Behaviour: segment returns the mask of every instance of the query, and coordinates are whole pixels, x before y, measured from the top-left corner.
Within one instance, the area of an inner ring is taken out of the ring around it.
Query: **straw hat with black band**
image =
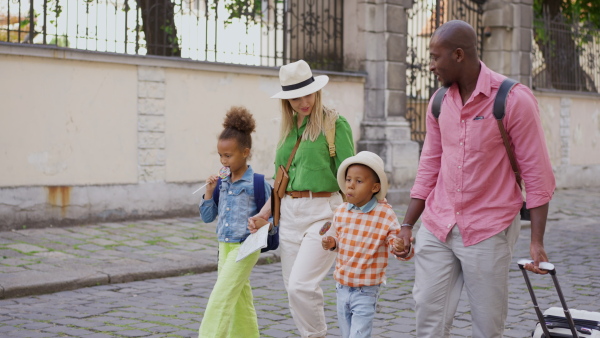
[[[324,87],[328,83],[329,79],[327,75],[322,75],[314,77],[309,65],[303,59],[295,62],[285,65],[280,68],[279,77],[282,90],[270,98],[285,99],[292,99],[302,97],[316,92]]]
[[[346,193],[345,181],[347,168],[354,164],[362,164],[372,169],[376,173],[379,178],[380,184],[380,191],[375,195],[378,201],[384,200],[386,196],[388,188],[388,182],[386,174],[384,170],[384,162],[377,154],[367,151],[360,151],[357,155],[347,158],[341,163],[337,173],[337,180],[342,192]]]

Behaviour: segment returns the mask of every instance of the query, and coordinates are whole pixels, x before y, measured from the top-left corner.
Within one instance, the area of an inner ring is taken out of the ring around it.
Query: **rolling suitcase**
[[[551,276],[561,303],[562,308],[556,307],[551,307],[542,314],[538,304],[526,270],[524,268],[525,265],[534,261],[527,259],[522,259],[518,261],[518,265],[522,272],[525,280],[539,321],[532,335],[533,338],[600,338],[600,313],[580,310],[569,310],[567,306],[559,284],[554,266],[550,263],[544,262],[540,263],[540,268],[548,271]]]

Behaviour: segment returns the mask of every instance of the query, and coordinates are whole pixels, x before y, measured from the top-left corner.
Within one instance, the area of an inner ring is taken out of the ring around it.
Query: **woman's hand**
[[[269,231],[270,230],[272,229],[272,225],[270,223],[259,217],[253,216],[257,218],[254,219],[254,227],[251,228],[250,224],[249,226],[248,224],[248,228],[252,234],[256,232],[261,228],[266,225],[270,225]]]
[[[204,200],[208,200],[212,199],[213,192],[217,184],[219,177],[216,175],[212,175],[208,177],[206,181],[207,183],[206,187],[206,191],[204,195]]]
[[[336,243],[334,238],[331,236],[326,236],[322,237],[322,246],[324,250],[331,250],[331,249],[336,247]]]
[[[268,223],[268,219],[272,216],[271,207],[271,196],[265,203],[265,204],[258,214],[253,216],[248,219],[248,228],[251,233],[254,233],[263,226]]]

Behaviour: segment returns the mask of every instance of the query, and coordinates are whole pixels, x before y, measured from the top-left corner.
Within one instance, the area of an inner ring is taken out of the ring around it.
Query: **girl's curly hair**
[[[224,129],[219,137],[220,140],[227,139],[235,139],[238,143],[240,149],[248,148],[252,149],[252,140],[251,133],[255,131],[256,126],[256,122],[252,115],[245,107],[239,106],[235,106],[230,108],[226,114],[223,124]]]

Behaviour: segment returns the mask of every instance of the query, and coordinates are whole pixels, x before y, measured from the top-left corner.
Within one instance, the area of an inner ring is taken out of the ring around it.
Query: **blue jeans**
[[[372,330],[378,296],[379,295],[380,285],[357,287],[350,287],[336,283],[337,304],[338,322],[343,338],[350,338],[371,337]]]

